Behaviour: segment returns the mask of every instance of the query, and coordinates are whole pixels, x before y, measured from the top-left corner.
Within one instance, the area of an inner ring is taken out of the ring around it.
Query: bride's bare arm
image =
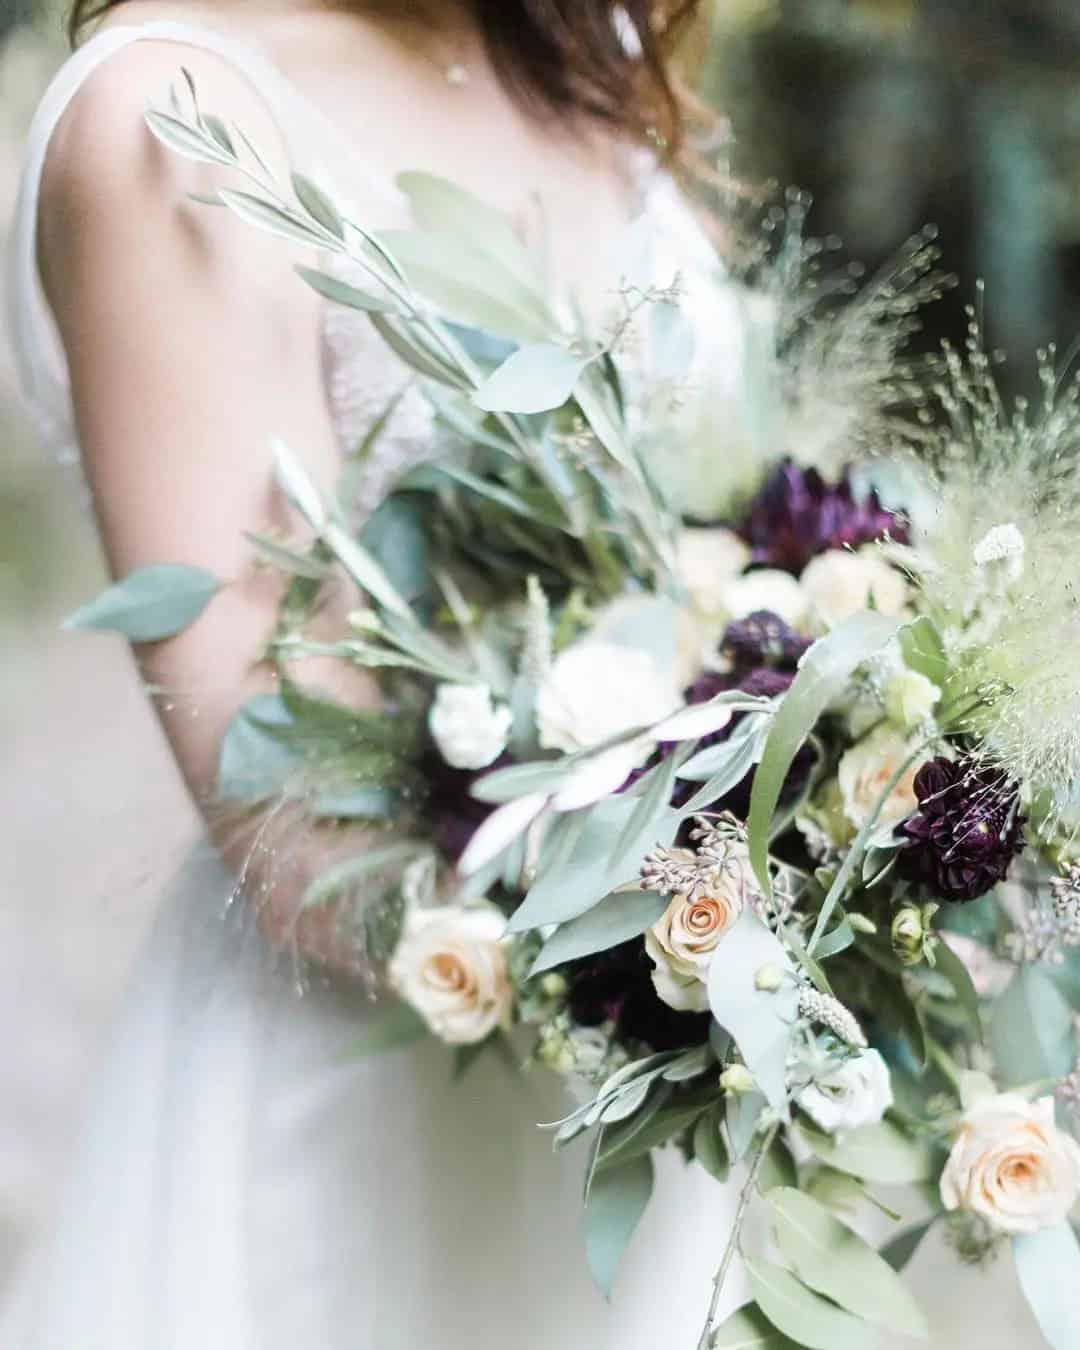
[[[211,804],[220,739],[232,715],[252,694],[272,687],[273,673],[260,657],[273,625],[279,594],[276,579],[255,569],[243,533],[296,526],[271,480],[269,442],[278,435],[302,455],[313,478],[328,490],[337,476],[338,456],[321,379],[318,300],[292,273],[288,247],[236,221],[229,213],[189,201],[189,193],[210,191],[216,171],[182,161],[156,143],[142,120],[147,104],[159,104],[182,63],[193,71],[205,107],[240,123],[261,148],[281,154],[281,137],[260,97],[216,57],[167,43],[142,43],[116,56],[88,82],[58,127],[46,164],[40,218],[40,259],[44,282],[67,351],[79,436],[111,570],[117,576],[153,562],[181,562],[205,567],[229,582],[194,626],[172,640],[145,646],[137,653],[147,681],[170,694],[157,703],[173,752],[195,799],[204,807],[228,862],[240,868],[266,928],[276,940],[296,940],[310,955],[339,965],[351,962],[332,915],[310,913],[297,924],[298,897],[310,876],[339,850],[357,843],[327,831],[289,829],[287,865],[274,821],[261,834],[265,847],[251,850],[253,832],[222,824]],[[359,677],[332,692],[354,702],[371,701],[373,690]],[[342,582],[339,605],[356,604]]]

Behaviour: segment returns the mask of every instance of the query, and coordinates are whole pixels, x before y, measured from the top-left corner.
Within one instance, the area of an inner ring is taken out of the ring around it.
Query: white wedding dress
[[[581,1153],[556,1156],[536,1124],[564,1113],[560,1084],[543,1070],[515,1077],[499,1062],[482,1061],[455,1087],[446,1051],[434,1043],[360,1061],[346,1054],[350,1038],[371,1009],[359,993],[321,987],[298,994],[290,966],[270,959],[207,842],[167,896],[120,1016],[58,1222],[0,1323],[1,1350],[694,1350],[735,1203],[732,1194],[668,1153],[660,1158],[654,1199],[628,1253],[610,1306],[591,1287],[580,1234]],[[141,39],[176,42],[178,70],[185,44],[215,52],[242,72],[275,112],[298,165],[370,205],[369,226],[400,223],[401,197],[365,172],[360,147],[350,146],[260,53],[199,26],[161,22],[102,31],[65,64],[46,93],[30,133],[14,240],[11,316],[21,377],[44,439],[57,455],[74,454],[73,417],[64,356],[36,269],[38,185],[49,139],[66,106],[89,75],[115,52]],[[987,1350],[1036,1350],[1040,1343],[1004,1261],[992,1297],[985,1277],[961,1268],[931,1240],[915,1262],[916,1282],[941,1330],[933,1350],[980,1344]],[[327,307],[324,349],[327,398],[343,445],[354,445],[404,374],[360,315]],[[431,426],[420,403],[404,400],[382,438],[366,489],[369,504],[404,465],[431,452]],[[654,173],[645,200],[675,258],[703,244],[667,181]],[[710,315],[711,383],[739,378],[723,331],[735,317]],[[724,1298],[729,1309],[747,1297],[737,1271]]]
[[[482,1062],[454,1087],[447,1052],[435,1043],[358,1061],[344,1052],[369,1007],[360,994],[317,987],[299,995],[288,962],[273,962],[232,896],[232,884],[206,843],[167,897],[122,1011],[60,1218],[0,1331],[2,1350],[549,1350],[651,1350],[695,1346],[729,1220],[724,1190],[666,1157],[654,1197],[609,1307],[589,1283],[580,1233],[580,1155],[553,1156],[549,1137],[535,1126],[565,1112],[558,1081],[542,1070],[515,1077],[500,1063]],[[70,100],[99,63],[138,39],[175,40],[179,71],[185,44],[212,50],[240,69],[276,113],[298,164],[359,195],[389,222],[403,208],[393,189],[366,180],[355,149],[328,156],[336,135],[262,54],[200,27],[162,22],[104,30],[67,61],[46,94],[30,133],[14,245],[13,324],[22,379],[45,440],[60,454],[75,444],[64,355],[37,276],[35,249],[38,185],[49,137]],[[353,444],[385,404],[388,385],[405,376],[360,315],[327,307],[324,350],[327,395],[343,444]],[[405,403],[381,440],[369,492],[372,500],[402,465],[424,454],[431,430],[420,406]]]

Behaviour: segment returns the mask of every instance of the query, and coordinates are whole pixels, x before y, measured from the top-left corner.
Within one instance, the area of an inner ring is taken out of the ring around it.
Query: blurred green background
[[[1066,348],[1080,328],[1075,298],[1080,287],[1080,5],[1077,0],[714,0],[711,41],[702,46],[702,85],[730,123],[730,167],[747,185],[794,184],[814,194],[813,233],[841,236],[850,255],[873,265],[926,221],[938,223],[946,261],[963,286],[927,315],[926,342],[963,331],[962,303],[978,275],[987,282],[987,327],[992,342],[1020,357],[1009,376],[1019,388],[1030,378],[1029,353],[1052,338]],[[0,1057],[0,1290],[49,1205],[78,1114],[76,1107],[130,957],[153,908],[153,894],[191,820],[119,646],[60,636],[59,617],[96,589],[103,571],[78,477],[40,454],[17,397],[10,353],[0,337],[0,788],[5,847],[0,852],[0,1025],[7,1031]],[[47,78],[65,56],[61,6],[53,0],[0,0],[0,238],[9,232],[24,132]]]

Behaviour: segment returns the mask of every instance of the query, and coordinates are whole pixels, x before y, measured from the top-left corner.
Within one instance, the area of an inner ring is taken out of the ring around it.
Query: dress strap
[[[18,376],[41,435],[52,450],[68,458],[76,452],[67,365],[56,324],[44,294],[37,262],[37,225],[42,174],[51,137],[68,106],[90,76],[114,54],[140,40],[168,41],[214,52],[243,74],[268,104],[288,144],[293,119],[287,114],[299,97],[270,60],[252,47],[199,25],[162,20],[134,26],[118,26],[100,30],[63,64],[50,84],[36,112],[28,134],[15,215],[9,263],[9,323]]]

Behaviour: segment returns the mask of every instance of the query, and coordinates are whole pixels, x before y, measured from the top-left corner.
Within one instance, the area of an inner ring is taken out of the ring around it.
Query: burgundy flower
[[[883,507],[875,489],[857,499],[847,468],[836,485],[828,485],[816,469],[803,469],[787,458],[775,467],[752,502],[738,531],[751,547],[753,562],[789,571],[798,577],[812,557],[829,549],[856,547],[888,535],[904,543],[909,535],[904,521]]]
[[[762,609],[728,625],[720,644],[720,651],[737,670],[758,667],[775,667],[782,670],[794,670],[800,660],[811,644],[811,640],[796,633],[780,616]]]
[[[678,1012],[662,1002],[656,992],[651,977],[653,966],[646,953],[643,940],[639,938],[582,960],[564,971],[570,983],[569,1008],[574,1019],[582,1025],[595,1026],[609,1019],[615,1021],[618,1037],[624,1041],[640,1041],[657,1051],[682,1048],[702,1043],[707,1039],[710,1015]]]
[[[914,789],[920,808],[896,827],[904,842],[899,859],[901,874],[927,888],[935,898],[958,902],[976,900],[1004,879],[1011,862],[1024,846],[1016,786],[1001,774],[975,765],[969,760],[952,761],[939,757],[927,762],[916,775]]]

